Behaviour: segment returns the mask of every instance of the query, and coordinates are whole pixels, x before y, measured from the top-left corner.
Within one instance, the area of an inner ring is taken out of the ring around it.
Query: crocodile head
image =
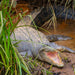
[[[62,60],[58,51],[54,50],[49,47],[45,47],[41,49],[39,53],[40,57],[39,59],[43,61],[47,62],[58,67],[63,67],[64,65],[64,64]]]

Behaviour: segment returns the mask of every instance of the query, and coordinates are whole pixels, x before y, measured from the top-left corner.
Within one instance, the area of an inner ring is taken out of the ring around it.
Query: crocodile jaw
[[[41,52],[40,56],[41,54],[42,61],[45,61],[49,63],[58,67],[63,67],[64,65],[64,64],[58,52],[56,51],[45,51]]]

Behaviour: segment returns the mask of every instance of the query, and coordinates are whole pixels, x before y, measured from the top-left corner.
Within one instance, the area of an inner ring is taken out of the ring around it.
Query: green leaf
[[[6,71],[5,75],[8,75],[8,73],[12,65],[10,65]]]

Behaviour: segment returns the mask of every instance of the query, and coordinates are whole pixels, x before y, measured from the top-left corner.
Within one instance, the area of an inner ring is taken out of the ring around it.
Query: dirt
[[[64,35],[72,37],[72,39],[71,40],[61,41],[56,41],[55,43],[59,44],[57,45],[61,45],[71,48],[73,50],[75,50],[75,22],[71,20],[67,20],[66,22],[64,21],[58,21],[56,32],[55,31],[47,30],[51,33],[43,32],[47,35],[55,34],[59,34]],[[74,73],[75,69],[75,54],[71,53],[63,52],[62,54],[61,52],[62,59],[64,63],[65,64],[63,68],[52,67],[52,71],[57,75],[75,75],[75,71]],[[59,74],[56,74],[57,73]]]

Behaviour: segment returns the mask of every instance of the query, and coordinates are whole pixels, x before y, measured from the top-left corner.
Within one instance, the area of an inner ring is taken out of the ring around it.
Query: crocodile
[[[40,13],[43,8],[42,7],[40,11],[31,12],[30,15],[25,16],[23,19],[23,20],[20,21],[17,26],[18,26],[11,35],[12,42],[13,44],[17,42],[21,42],[17,44],[18,46],[16,47],[22,56],[26,56],[24,55],[27,54],[27,56],[31,56],[36,58],[36,57],[42,61],[48,62],[49,63],[58,67],[63,67],[64,65],[63,60],[62,62],[61,56],[59,50],[66,50],[70,52],[75,53],[75,51],[70,49],[70,48],[62,46],[60,46],[56,44],[53,42],[51,41],[64,40],[71,39],[71,38],[67,36],[63,36],[62,34],[62,36],[58,35],[49,35],[47,36],[45,35],[36,28],[32,27],[33,23],[32,23],[34,19],[36,19],[35,17]],[[47,20],[45,19],[44,21],[43,18],[47,18],[48,20],[48,15],[51,13],[49,13],[46,15],[44,10],[44,14],[41,15],[44,17],[39,20],[36,21],[38,21],[37,24],[43,24],[39,22],[42,20],[43,22]],[[51,16],[50,14],[49,19]],[[45,13],[45,17],[44,15]]]
[[[20,41],[20,44],[19,42],[17,47],[16,47],[22,56],[24,56],[26,53],[29,57],[30,56],[36,57],[41,60],[49,63],[54,65],[58,67],[63,67],[64,65],[64,64],[60,56],[60,54],[58,50],[68,50],[70,52],[75,53],[75,51],[74,51],[69,48],[62,46],[60,46],[54,43],[55,42],[50,42],[47,38],[43,33],[39,31],[34,29],[34,28],[28,26],[26,27],[20,27],[15,29],[14,32],[13,34],[12,32],[11,39],[12,39],[12,43],[15,43]],[[14,36],[15,33],[15,38]],[[67,38],[66,36],[65,38]]]

